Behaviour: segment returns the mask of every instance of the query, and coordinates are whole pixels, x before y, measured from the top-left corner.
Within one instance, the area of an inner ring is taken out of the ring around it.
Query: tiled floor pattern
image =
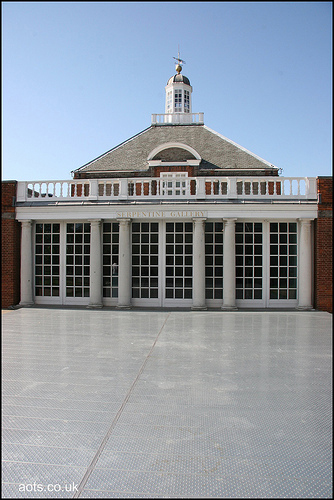
[[[331,332],[332,317],[329,313],[313,312],[132,311],[36,308],[3,311],[3,478],[2,497],[8,498],[332,498]]]

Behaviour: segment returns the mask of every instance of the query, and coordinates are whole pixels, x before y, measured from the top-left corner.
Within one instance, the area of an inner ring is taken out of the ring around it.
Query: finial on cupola
[[[178,63],[175,68],[177,73],[180,74],[181,70],[182,72],[182,67],[180,63],[185,64],[185,61],[181,59],[180,60],[180,56],[179,45],[178,48],[178,57],[173,57]]]

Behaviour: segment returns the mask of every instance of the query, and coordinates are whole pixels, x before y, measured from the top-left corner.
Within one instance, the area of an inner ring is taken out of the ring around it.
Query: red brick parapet
[[[2,204],[2,221],[1,228],[2,250],[1,260],[2,268],[2,296],[1,300],[3,309],[18,304],[20,300],[20,236],[21,232],[20,223],[15,220],[15,202],[17,181],[2,181],[1,206]]]
[[[318,199],[318,217],[315,223],[315,235],[314,290],[315,309],[326,311],[332,313],[333,297],[332,250],[332,223],[333,181],[332,177],[317,177]]]

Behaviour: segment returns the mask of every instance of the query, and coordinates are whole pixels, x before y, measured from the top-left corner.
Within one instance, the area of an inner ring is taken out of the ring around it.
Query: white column
[[[193,303],[192,310],[206,310],[205,291],[205,222],[206,218],[194,218],[194,231],[193,254]]]
[[[101,234],[101,219],[95,219],[89,221],[91,225],[91,241],[90,264],[90,298],[89,307],[99,308],[103,306],[102,297],[102,257]]]
[[[20,277],[21,289],[21,295],[20,306],[30,306],[34,304],[33,295],[33,272],[32,249],[32,220],[21,220],[21,273]]]
[[[118,219],[120,225],[119,230],[119,269],[118,292],[118,308],[131,308],[131,259],[130,228],[130,223],[131,219]]]
[[[307,219],[299,219],[300,226],[299,252],[299,262],[298,269],[299,273],[298,280],[298,304],[297,309],[305,310],[306,309],[312,309],[312,251],[311,244],[312,246],[311,233],[311,220]]]
[[[223,252],[223,304],[222,309],[227,310],[233,310],[237,309],[235,303],[235,223],[236,219],[225,219],[224,229]]]

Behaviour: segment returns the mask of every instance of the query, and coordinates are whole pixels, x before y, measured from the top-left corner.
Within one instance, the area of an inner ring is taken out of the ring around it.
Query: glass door
[[[193,222],[164,222],[165,235],[165,243],[164,248],[165,252],[164,259],[164,275],[162,281],[162,298],[164,306],[192,306],[193,270]]]
[[[133,305],[142,305],[161,306],[161,301],[159,295],[159,222],[132,222],[132,301]]]

